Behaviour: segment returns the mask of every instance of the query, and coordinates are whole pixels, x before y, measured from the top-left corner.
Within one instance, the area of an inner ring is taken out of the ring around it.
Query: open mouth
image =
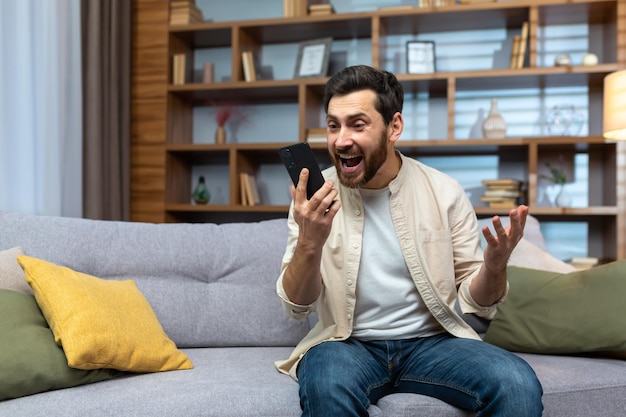
[[[355,170],[360,164],[362,162],[363,158],[362,156],[340,156],[339,158],[341,162],[341,165],[344,170],[351,171]]]

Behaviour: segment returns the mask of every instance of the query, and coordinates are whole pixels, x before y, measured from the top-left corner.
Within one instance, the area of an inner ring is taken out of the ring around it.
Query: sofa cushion
[[[25,280],[24,273],[17,261],[17,257],[24,254],[21,247],[15,247],[6,250],[0,251],[0,288],[18,291],[29,294],[33,294],[32,290]]]
[[[509,266],[508,271],[510,290],[507,299],[498,306],[497,312],[485,335],[485,341],[512,351],[534,353],[568,354],[573,353],[608,352],[626,353],[626,321],[623,317],[625,311],[623,297],[626,292],[626,261],[618,261],[587,270],[563,274]]]
[[[295,346],[308,332],[311,327],[309,320],[299,322],[291,319],[284,313],[275,288],[287,239],[287,220],[283,218],[252,223],[202,224],[156,224],[132,222],[101,221],[0,211],[0,250],[20,245],[27,255],[58,264],[105,279],[133,279],[152,307],[166,333],[180,347],[251,346]]]
[[[120,374],[118,371],[106,369],[90,371],[69,368],[63,349],[55,343],[53,335],[33,296],[28,294],[0,288],[0,401],[55,389],[70,387],[110,379]]]
[[[524,268],[561,273],[575,272],[576,268],[553,256],[549,253],[533,244],[524,237],[518,243],[512,253],[507,264],[510,266],[524,267]]]
[[[17,260],[25,271],[26,279],[33,289],[36,299],[54,334],[56,343],[63,347],[69,365],[74,368],[85,369],[113,368],[124,371],[149,372],[188,369],[193,367],[186,355],[179,351],[163,330],[149,304],[131,280],[124,281],[104,280],[38,259],[21,255]]]

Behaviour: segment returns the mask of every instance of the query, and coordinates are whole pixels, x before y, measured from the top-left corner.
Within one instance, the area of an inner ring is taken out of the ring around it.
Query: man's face
[[[336,168],[340,182],[346,187],[381,188],[385,187],[392,178],[386,179],[381,169],[387,161],[390,154],[394,157],[393,147],[388,138],[388,130],[385,126],[382,116],[374,107],[376,95],[372,90],[362,90],[342,96],[333,96],[329,102],[327,118],[328,136],[328,149],[330,157]]]

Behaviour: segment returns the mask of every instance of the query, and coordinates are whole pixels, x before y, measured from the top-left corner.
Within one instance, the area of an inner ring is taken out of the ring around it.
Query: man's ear
[[[403,117],[400,112],[396,112],[388,126],[388,133],[389,141],[396,142],[400,137],[403,131],[404,123]]]

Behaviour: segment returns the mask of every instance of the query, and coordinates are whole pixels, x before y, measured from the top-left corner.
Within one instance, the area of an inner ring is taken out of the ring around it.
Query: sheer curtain
[[[82,217],[82,137],[80,0],[21,0],[0,2],[0,210],[20,211],[39,214]]]

